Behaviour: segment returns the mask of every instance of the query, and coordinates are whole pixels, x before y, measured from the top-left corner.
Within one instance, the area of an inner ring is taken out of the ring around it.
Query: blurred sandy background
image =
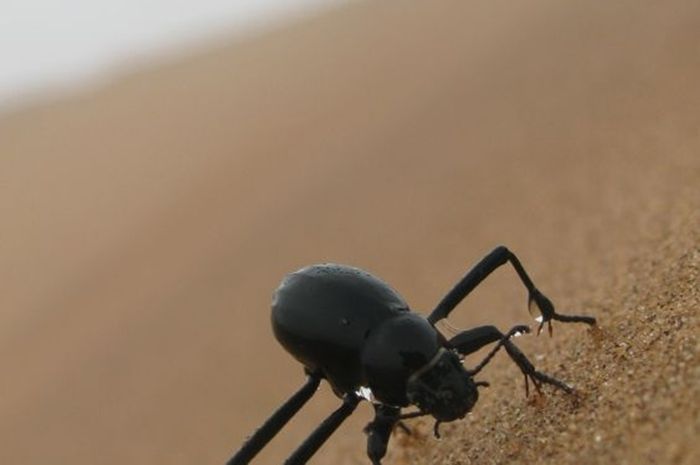
[[[583,327],[557,327],[554,339],[529,337],[519,343],[544,369],[592,390],[608,381],[618,387],[609,404],[593,396],[583,408],[599,415],[580,419],[581,434],[548,436],[559,447],[538,458],[544,463],[693,463],[697,455],[699,369],[697,335],[700,179],[700,4],[693,1],[556,2],[462,1],[354,3],[249,40],[219,46],[123,77],[106,87],[14,111],[0,121],[0,464],[219,464],[304,380],[299,366],[274,342],[269,325],[269,297],[283,275],[311,262],[336,261],[366,268],[392,284],[416,310],[427,312],[472,263],[501,242],[516,252],[539,285],[564,312],[597,314],[610,339],[600,347]],[[684,322],[659,345],[630,359],[593,363],[621,338],[613,321],[643,323],[631,296],[651,287],[649,281],[680,261],[689,260],[679,302],[650,310]],[[493,323],[505,328],[528,321],[526,295],[511,270],[501,271],[485,284],[450,319],[459,326]],[[279,463],[337,403],[325,385],[311,403],[260,456],[256,463]],[[500,446],[479,457],[431,439],[414,452],[413,463],[521,463],[542,444],[523,444],[516,451]],[[311,462],[365,464],[363,426],[371,417],[370,408],[364,404]],[[626,374],[633,359],[647,367],[675,366],[685,356],[678,383],[663,391],[626,392],[639,378],[589,381],[604,369]],[[495,384],[474,413],[480,419],[499,418],[501,397],[523,408],[521,378],[503,359],[485,374]],[[653,420],[622,422],[627,403],[638,398],[659,409]],[[478,433],[485,441],[530,424],[521,420]],[[657,455],[625,455],[657,438]],[[560,358],[574,355],[590,364],[567,370]],[[567,416],[557,402],[532,415]],[[453,429],[453,442],[477,430]],[[389,462],[403,460],[397,444]],[[679,359],[664,351],[679,347]],[[667,406],[660,398],[681,399]]]

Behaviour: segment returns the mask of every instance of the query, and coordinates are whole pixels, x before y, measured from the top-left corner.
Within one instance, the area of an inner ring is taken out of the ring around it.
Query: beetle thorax
[[[362,364],[366,383],[380,402],[391,405],[400,406],[406,406],[410,403],[406,390],[409,378],[418,370],[428,364],[442,346],[440,335],[425,318],[415,313],[405,312],[398,316],[388,319],[370,332],[365,342],[362,353]]]

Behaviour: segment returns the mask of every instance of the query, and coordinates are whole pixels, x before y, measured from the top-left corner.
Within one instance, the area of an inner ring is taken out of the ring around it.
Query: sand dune
[[[473,262],[501,242],[516,251],[538,284],[560,308],[598,315],[605,333],[596,337],[581,327],[557,327],[554,339],[528,337],[518,342],[543,368],[581,386],[584,398],[578,408],[556,393],[541,406],[525,402],[516,369],[500,358],[485,375],[493,384],[470,419],[446,429],[443,442],[427,438],[394,445],[388,463],[526,463],[693,463],[698,460],[698,277],[700,235],[700,6],[690,1],[589,3],[534,0],[526,2],[400,2],[355,4],[245,43],[227,45],[118,80],[107,88],[5,116],[0,122],[0,361],[4,371],[0,401],[0,462],[10,464],[163,464],[220,463],[303,379],[300,367],[274,342],[269,325],[269,296],[284,274],[311,262],[336,261],[364,267],[393,284],[416,310],[427,311]],[[527,321],[524,293],[510,271],[502,271],[478,290],[453,319],[456,326],[495,323],[503,328]],[[306,410],[262,453],[257,463],[279,463],[338,402],[325,386]],[[371,417],[365,405],[320,452],[313,463],[365,463],[362,427]]]

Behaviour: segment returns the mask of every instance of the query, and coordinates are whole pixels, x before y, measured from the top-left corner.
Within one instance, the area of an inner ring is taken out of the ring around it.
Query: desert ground
[[[3,114],[0,129],[0,463],[22,465],[223,464],[251,431],[304,382],[302,368],[274,341],[269,320],[271,294],[285,274],[310,263],[337,262],[359,266],[387,280],[418,312],[427,313],[474,263],[498,244],[508,245],[561,312],[597,316],[598,329],[556,323],[553,336],[528,334],[515,340],[538,368],[575,386],[572,396],[548,387],[526,399],[521,374],[503,352],[479,376],[491,384],[467,419],[441,426],[442,439],[433,438],[430,421],[408,421],[412,434],[394,433],[386,464],[700,464],[700,320],[700,3],[693,1],[444,1],[357,2],[246,41],[227,43],[121,75],[106,85]],[[451,327],[536,325],[527,312],[526,293],[513,270],[504,266],[468,297],[450,317]],[[279,464],[339,402],[324,383],[312,401],[254,461]],[[364,427],[373,411],[365,402],[310,462],[318,464],[366,464]]]

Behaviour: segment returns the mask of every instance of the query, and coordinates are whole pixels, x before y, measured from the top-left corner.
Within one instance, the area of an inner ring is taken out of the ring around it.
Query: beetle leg
[[[528,308],[532,316],[539,314],[536,318],[539,324],[537,335],[539,335],[545,323],[547,324],[550,337],[552,336],[552,321],[569,322],[582,322],[594,326],[596,322],[595,318],[587,316],[569,315],[557,314],[551,301],[537,289],[533,288],[529,293],[528,302]]]
[[[433,432],[434,436],[436,439],[440,439],[441,437],[439,430],[439,427],[442,422],[443,421],[437,420],[436,420],[433,428]]]
[[[313,395],[317,391],[321,378],[318,374],[308,372],[308,377],[304,386],[291,397],[257,430],[246,441],[236,454],[227,462],[227,465],[244,465],[249,463],[254,457],[281,429],[301,408]]]
[[[529,397],[529,381],[527,375],[524,375],[524,379],[525,387],[526,397]]]
[[[530,361],[515,344],[508,340],[507,342],[503,344],[510,357],[518,366],[526,378],[526,396],[529,395],[527,382],[528,378],[532,382],[538,392],[541,392],[540,387],[542,383],[550,384],[568,393],[572,393],[573,389],[563,382],[544,373],[537,371],[534,366]]]
[[[285,462],[286,465],[304,465],[335,431],[340,425],[355,409],[360,401],[360,397],[353,393],[345,395],[342,405],[337,409],[319,425]]]
[[[521,370],[525,377],[526,396],[529,395],[529,381],[531,381],[539,393],[541,383],[551,384],[569,393],[573,392],[570,386],[552,377],[536,370],[530,361],[510,339],[517,333],[526,333],[530,331],[528,326],[519,325],[514,327],[508,333],[503,334],[495,326],[483,326],[464,331],[448,341],[448,345],[463,355],[471,354],[490,343],[498,341],[498,343],[474,369],[468,371],[470,375],[474,376],[483,369],[503,346],[511,358]]]
[[[548,328],[551,336],[551,319],[563,322],[582,322],[591,325],[595,325],[596,319],[586,316],[560,315],[555,312],[554,307],[550,300],[537,289],[517,257],[510,250],[503,246],[498,246],[471,269],[459,282],[439,303],[428,317],[429,322],[434,325],[438,321],[446,318],[457,305],[475,288],[495,270],[506,263],[510,262],[524,285],[528,291],[528,307],[531,313],[539,312],[540,330],[545,322],[549,324]]]
[[[396,427],[402,430],[406,435],[410,435],[412,434],[412,430],[406,425],[406,423],[400,420],[396,422]]]
[[[483,326],[464,331],[460,333],[448,341],[448,344],[456,349],[461,355],[467,355],[476,351],[490,343],[498,341],[498,343],[489,353],[482,362],[469,372],[471,376],[475,376],[492,358],[500,349],[509,342],[510,338],[517,334],[530,332],[530,327],[523,325],[517,325],[504,335],[498,329],[493,326]]]
[[[389,439],[392,431],[395,425],[400,424],[400,408],[381,404],[374,404],[375,412],[375,419],[365,427],[364,431],[367,435],[367,454],[373,465],[381,465],[381,459],[385,456]]]

